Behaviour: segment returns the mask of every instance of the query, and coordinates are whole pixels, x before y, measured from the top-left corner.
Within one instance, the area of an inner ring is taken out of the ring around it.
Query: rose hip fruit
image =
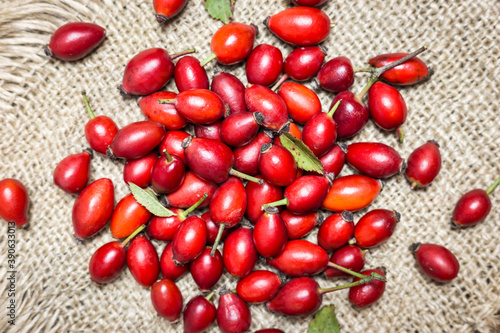
[[[327,2],[327,0],[291,0],[291,4],[292,3],[299,6],[305,6],[316,7],[321,5]]]
[[[328,91],[335,92],[340,92],[344,91],[348,89],[353,85],[354,81],[354,73],[352,64],[349,58],[342,56],[341,57],[337,57],[330,60],[323,65],[317,76],[317,82],[320,87]]]
[[[280,278],[276,273],[265,270],[256,270],[244,278],[239,280],[236,289],[237,294],[246,302],[255,304],[262,303],[269,301],[278,293],[282,283]]]
[[[247,203],[246,216],[251,223],[255,224],[260,217],[261,217],[263,213],[262,209],[262,205],[280,200],[283,196],[283,189],[280,187],[272,185],[266,181],[261,185],[256,183],[250,182],[246,185]],[[257,178],[262,178],[261,176],[257,176]]]
[[[286,57],[284,64],[284,71],[288,76],[296,81],[305,81],[311,79],[317,74],[324,62],[326,50],[324,47],[316,46],[311,46],[309,47],[301,47],[294,50]]]
[[[300,277],[291,280],[284,284],[278,293],[267,305],[267,307],[270,311],[290,316],[304,316],[312,313],[319,308],[322,302],[322,295],[319,291],[319,286],[314,279],[306,277]]]
[[[188,272],[190,265],[188,264],[183,265],[181,264],[175,263],[172,257],[173,256],[172,251],[172,241],[166,245],[163,251],[160,260],[160,268],[163,278],[167,278],[175,282]]]
[[[215,223],[211,220],[209,212],[208,211],[201,215],[201,217],[206,223],[208,236],[207,237],[207,245],[212,245],[215,243],[220,226]],[[221,240],[222,241],[225,239],[230,232],[230,228],[225,228],[222,233]]]
[[[174,154],[178,156],[182,159],[185,164],[187,163],[184,152],[184,148],[182,148],[182,144],[183,140],[189,136],[189,134],[183,131],[167,131],[163,140],[159,146],[158,150],[162,156],[163,152],[166,148],[169,154]]]
[[[147,155],[141,158],[127,161],[124,167],[123,173],[123,177],[126,184],[132,183],[142,188],[145,188],[151,184],[151,172],[155,163],[158,158],[156,152],[152,152]]]
[[[153,4],[156,15],[156,19],[158,23],[164,23],[168,20],[179,14],[185,6],[188,0],[153,0]]]
[[[280,214],[286,226],[287,230],[288,237],[290,240],[302,238],[311,232],[314,227],[321,224],[323,220],[323,217],[321,213],[317,211],[307,214],[298,215],[294,214],[288,210],[283,210]]]
[[[170,104],[159,104],[158,99],[175,99],[177,95],[176,93],[165,91],[159,91],[150,95],[141,97],[138,101],[138,104],[144,116],[149,120],[157,122],[163,125],[167,131],[172,131],[182,129],[187,125],[187,121],[176,109],[174,105]]]
[[[286,227],[276,207],[268,207],[256,223],[253,232],[253,239],[255,247],[262,257],[275,257],[281,253],[287,243],[288,237]]]
[[[175,233],[172,242],[172,250],[173,258],[176,263],[184,264],[193,261],[200,255],[201,255],[206,245],[207,233],[206,224],[204,220],[197,216],[192,216],[184,220]]]
[[[132,240],[127,251],[127,265],[134,279],[143,287],[150,287],[158,278],[160,270],[159,258],[155,248],[147,238],[143,236],[139,236]]]
[[[240,333],[245,332],[250,328],[251,322],[251,313],[246,303],[238,296],[232,292],[227,290],[220,291],[219,304],[217,310],[217,321],[219,328],[222,333]]]
[[[206,297],[200,295],[193,298],[187,303],[183,313],[184,333],[201,333],[208,329],[215,320],[216,318],[216,308],[211,299],[215,292],[213,292]]]
[[[319,246],[308,241],[300,239],[301,240],[291,240],[286,244],[285,248],[280,255],[272,259],[267,259],[267,263],[284,273],[290,276],[303,276],[319,274],[326,269],[329,259],[327,252]]]
[[[153,306],[158,314],[162,317],[172,322],[178,321],[182,313],[183,299],[182,295],[179,289],[174,282],[169,279],[165,278],[154,283],[151,288],[151,299]]]
[[[166,132],[162,125],[156,122],[150,121],[140,121],[129,124],[118,131],[107,151],[107,155],[127,159],[138,159],[148,154],[157,146],[162,142]]]
[[[175,191],[166,195],[163,198],[167,206],[185,209],[193,205],[202,197],[204,193],[207,193],[207,197],[199,207],[204,207],[208,205],[217,188],[217,184],[203,180],[191,171],[188,171],[181,186]]]
[[[180,157],[174,154],[170,155],[165,149],[164,156],[158,158],[151,172],[151,184],[156,193],[171,193],[178,189],[181,185],[183,183],[186,172],[184,163]]]
[[[358,246],[354,245],[347,245],[338,249],[334,252],[330,258],[330,262],[346,268],[351,270],[355,272],[360,272],[363,268],[365,264],[364,256],[367,250],[361,250]],[[325,276],[330,278],[335,277],[346,277],[350,276],[349,274],[339,270],[333,267],[328,267],[325,271]]]
[[[88,149],[81,153],[69,155],[59,162],[54,170],[53,176],[53,180],[56,185],[64,191],[71,194],[77,194],[85,188],[89,180],[91,171],[90,167],[90,163],[92,156],[92,150]]]
[[[406,172],[405,170],[406,177],[411,184],[411,188],[421,188],[429,185],[437,176],[441,168],[441,156],[437,142],[431,140],[413,151],[408,158]]]
[[[118,239],[126,237],[133,233],[139,226],[148,222],[152,215],[146,208],[137,202],[131,192],[119,201],[115,208],[111,217],[110,229],[112,234],[115,239]]]
[[[215,75],[212,80],[211,86],[211,90],[219,96],[228,106],[231,114],[241,112],[248,111],[245,102],[245,87],[241,81],[237,77],[230,73],[220,72]]]
[[[386,281],[373,280],[367,283],[349,288],[349,301],[357,307],[363,307],[368,306],[374,303],[381,298],[385,290]],[[369,276],[372,273],[376,273],[382,276],[386,277],[385,267],[362,271],[361,274]],[[352,282],[356,282],[360,280],[357,276]]]
[[[333,116],[333,119],[337,125],[337,137],[340,139],[352,137],[358,133],[367,123],[370,115],[368,109],[355,94],[349,91],[344,91],[336,95],[331,104],[330,110],[340,99],[341,102]]]
[[[254,139],[244,146],[234,149],[233,152],[235,160],[234,165],[234,169],[243,173],[253,176],[255,176],[259,173],[258,164],[260,153],[260,149],[263,144],[272,142],[272,136],[267,132],[259,132]]]
[[[335,178],[339,175],[342,170],[345,163],[345,151],[347,150],[347,146],[343,143],[339,143],[333,146],[330,150],[319,158],[319,159],[322,164],[324,168],[324,173],[328,175],[329,174],[333,175],[333,178]]]
[[[330,28],[331,24],[330,19],[324,12],[318,9],[309,7],[291,7],[265,19],[264,23],[275,35],[284,41],[293,45],[304,46],[310,46],[318,44],[324,41],[328,36],[330,32]]]
[[[190,56],[185,56],[179,59],[175,67],[174,74],[175,83],[179,92],[195,89],[209,89],[209,80],[205,69],[200,65],[200,61],[194,57]]]
[[[400,220],[400,213],[394,211],[383,209],[375,209],[365,214],[357,223],[354,230],[354,235],[357,245],[363,248],[369,248],[377,246],[385,242],[393,234],[397,224]]]
[[[195,137],[200,138],[204,138],[211,139],[219,141],[222,141],[221,129],[222,127],[222,121],[220,120],[208,125],[201,125],[195,124],[194,127]]]
[[[363,175],[351,175],[347,176],[341,177],[333,181],[333,183],[322,205],[322,208],[333,211],[338,212],[346,210],[351,211],[359,210],[365,208],[373,202],[383,188],[383,182]]]
[[[286,105],[282,98],[272,90],[262,85],[252,85],[245,90],[245,101],[249,112],[261,112],[264,116],[263,126],[268,129],[276,131],[280,130],[288,121],[288,113]]]
[[[9,223],[14,222],[16,226],[20,228],[26,226],[28,222],[29,198],[27,190],[21,182],[15,179],[7,178],[0,181],[0,217]],[[92,216],[87,216],[88,218]]]
[[[288,150],[278,145],[267,144],[263,144],[260,151],[261,152],[258,163],[261,176],[262,175],[263,179],[276,186],[287,186],[293,183],[296,177],[297,171],[297,165],[293,156]]]
[[[114,190],[112,181],[107,178],[101,178],[88,185],[78,196],[74,203],[72,214],[72,219],[75,237],[79,239],[85,239],[91,237],[102,229],[110,219],[113,213],[114,203]],[[24,202],[20,200],[17,202],[21,203]],[[13,207],[20,208],[17,205]]]
[[[248,112],[239,112],[241,113],[231,114],[222,121],[221,132],[222,141],[230,146],[237,147],[243,146],[247,144],[256,136],[259,129],[263,122],[264,118],[263,114],[259,112],[250,113]]]
[[[359,142],[348,145],[346,156],[346,160],[353,168],[370,177],[377,178],[388,178],[404,170],[406,164],[397,151],[385,144],[372,142]]]
[[[400,85],[411,85],[422,81],[429,77],[432,74],[422,60],[417,57],[413,57],[413,58],[387,71],[380,77],[391,84]],[[408,55],[407,53],[394,53],[392,54],[383,54],[375,57],[369,60],[370,65],[376,68],[382,67],[386,65],[402,58]]]
[[[412,244],[411,249],[414,253],[416,259],[419,266],[426,275],[439,282],[449,282],[456,278],[460,269],[460,265],[455,255],[443,246],[435,244],[425,244],[415,243],[417,244]]]
[[[337,136],[337,126],[332,117],[337,109],[341,101],[339,100],[328,113],[321,112],[314,115],[306,122],[302,132],[302,140],[307,147],[313,152],[315,156],[319,157],[326,153],[334,146]]]
[[[98,25],[92,23],[80,22],[72,22],[63,25],[54,32],[48,45],[46,45],[44,51],[47,56],[52,56],[61,60],[70,61],[78,60],[86,56],[101,44],[106,36],[106,30]]]
[[[318,245],[327,251],[331,251],[336,250],[347,244],[353,235],[355,230],[352,213],[348,211],[345,211],[341,213],[333,214],[326,218],[319,228],[317,237]]]
[[[500,178],[498,178],[492,186],[491,186],[485,191],[481,189],[475,189],[463,194],[455,206],[453,214],[453,222],[455,225],[463,227],[477,224],[485,220],[491,209],[492,205],[489,196],[500,183]]]
[[[278,93],[285,102],[289,116],[296,122],[302,124],[306,123],[312,116],[321,112],[321,103],[315,92],[303,85],[293,82],[284,82],[281,87]]]
[[[230,233],[224,242],[223,253],[223,261],[225,267],[230,274],[240,278],[247,277],[256,265],[258,258],[258,253],[253,242],[252,230],[247,227],[239,227],[239,228]]]
[[[211,256],[210,253],[213,249],[210,247],[206,247],[202,254],[193,261],[190,266],[190,271],[194,281],[202,291],[208,291],[217,283],[221,276],[223,272],[223,260],[219,250],[216,249],[214,256]]]
[[[257,84],[265,86],[269,86],[277,80],[283,69],[283,57],[281,52],[278,48],[268,44],[260,44],[251,53],[246,62],[246,75],[249,84]]]

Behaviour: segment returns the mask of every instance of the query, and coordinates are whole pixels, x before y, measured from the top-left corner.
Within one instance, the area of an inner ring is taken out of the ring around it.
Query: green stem
[[[179,57],[189,54],[196,53],[196,49],[194,48],[192,48],[181,52],[175,53],[170,56],[170,59],[173,60]]]
[[[176,100],[174,99],[159,99],[158,102],[158,104],[175,104],[176,102]]]
[[[189,214],[199,207],[204,201],[208,196],[209,195],[205,192],[201,198],[195,203],[190,207],[177,215],[180,217],[178,218],[182,220],[181,221],[185,220],[188,214]]]
[[[210,254],[211,257],[215,257],[214,256],[217,250],[217,247],[221,239],[223,232],[225,228],[225,224],[220,224],[216,239],[213,246],[211,251]]]
[[[209,295],[208,295],[205,297],[207,301],[211,301],[209,300],[215,295],[216,291],[211,292]]]
[[[486,191],[487,195],[490,195],[500,183],[500,176]]]
[[[368,276],[353,271],[342,266],[336,264],[332,262],[329,262],[328,265],[330,267],[335,268],[339,270],[354,276],[363,279],[364,279]]]
[[[86,91],[82,91],[81,93],[83,97],[86,108],[89,115],[90,119],[94,119],[95,117],[95,115],[92,110],[89,104],[88,99],[86,93]]]
[[[375,75],[375,71],[370,78],[368,82],[363,88],[360,93],[357,94],[356,97],[360,102],[366,94],[374,83],[378,80],[378,75]]]
[[[167,163],[168,164],[169,164],[173,162],[173,158],[172,157],[165,148],[163,151],[163,152],[165,156]]]
[[[230,175],[237,177],[263,185],[264,183],[265,182],[261,179],[245,174],[232,168],[231,168],[229,172]]]
[[[362,279],[355,282],[350,283],[339,286],[328,288],[320,288],[319,291],[320,294],[323,294],[335,291],[349,288],[364,284],[374,280],[374,278],[370,276],[365,276],[369,279]]]
[[[263,211],[267,210],[265,209],[271,206],[276,207],[276,206],[287,205],[289,204],[289,201],[286,197],[282,199],[277,201],[265,204],[264,203],[261,207],[262,212]]]
[[[374,71],[374,68],[372,67],[353,67],[353,69],[354,73],[363,72],[370,72],[370,73]]]
[[[284,74],[276,83],[271,89],[272,91],[276,91],[280,86],[283,83],[288,79],[288,75],[286,74]]]
[[[341,99],[336,102],[336,103],[328,113],[328,115],[331,119],[332,118],[335,112],[342,101],[342,99]]]
[[[145,228],[146,228],[146,225],[141,225],[130,235],[123,241],[120,245],[122,248],[126,246],[131,239],[132,239]]]
[[[397,132],[399,142],[402,143],[404,142],[404,135],[403,131],[401,127],[398,127],[396,130],[396,134]]]
[[[199,64],[203,67],[211,61],[217,58],[216,54],[214,53],[213,53]]]

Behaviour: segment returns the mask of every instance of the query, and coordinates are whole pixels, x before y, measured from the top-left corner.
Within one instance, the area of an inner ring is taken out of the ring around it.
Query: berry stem
[[[199,207],[204,201],[208,196],[209,195],[205,192],[201,198],[195,203],[192,206],[180,213],[178,215],[181,220],[185,220],[188,214],[189,214]]]
[[[487,195],[490,195],[500,183],[500,176],[486,191]]]
[[[263,211],[267,210],[265,209],[272,206],[273,207],[284,205],[288,205],[289,203],[289,201],[286,197],[282,199],[277,201],[265,204],[264,203],[261,207],[262,212]]]
[[[275,84],[271,89],[272,91],[276,92],[276,91],[281,85],[283,83],[288,79],[288,75],[286,74],[284,74]]]
[[[342,99],[341,99],[336,102],[336,103],[328,113],[327,115],[331,118],[332,118],[335,112],[342,101]]]
[[[196,49],[194,48],[192,48],[190,49],[176,53],[172,54],[170,57],[171,60],[173,60],[182,56],[189,54],[196,53]]]
[[[173,158],[172,157],[165,148],[163,151],[163,152],[165,156],[167,163],[168,164],[169,164],[173,162]]]
[[[199,64],[203,67],[207,64],[218,57],[215,55],[217,54],[213,53]]]
[[[374,71],[374,68],[372,67],[353,67],[353,69],[354,73],[365,72],[370,72],[370,73]]]
[[[130,235],[123,241],[120,245],[122,248],[126,246],[130,240],[131,240],[138,234],[147,226],[145,225],[141,225]]]
[[[230,175],[243,179],[257,183],[261,185],[265,184],[264,183],[264,181],[255,177],[245,174],[232,168],[231,168],[229,172]]]
[[[211,298],[215,295],[216,291],[212,291],[212,292],[204,298],[208,301],[210,301]]]
[[[397,132],[399,142],[402,143],[404,142],[404,135],[403,131],[401,127],[398,127],[396,130],[396,134]]]
[[[174,99],[159,99],[158,102],[158,104],[174,104],[174,105],[176,104],[176,100]]]
[[[375,280],[375,278],[371,276],[364,276],[368,279],[362,279],[351,283],[338,286],[329,288],[319,288],[319,294],[323,294],[335,291],[349,288],[364,284],[369,282],[373,280]]]
[[[88,99],[86,93],[86,91],[82,91],[81,93],[83,97],[86,108],[89,115],[90,119],[94,119],[95,117],[95,115],[92,110],[89,104]]]
[[[217,249],[217,247],[221,239],[223,232],[225,228],[225,224],[220,224],[219,229],[217,234],[216,239],[213,246],[211,251],[210,254],[211,257],[214,257],[215,253]]]
[[[371,276],[364,275],[353,271],[342,266],[336,264],[332,262],[329,262],[328,265],[330,267],[335,268],[349,274],[359,278],[361,279],[365,279]],[[372,276],[377,278],[371,278],[374,279],[384,281],[386,281],[386,278],[378,274],[374,273],[373,272],[374,275]]]

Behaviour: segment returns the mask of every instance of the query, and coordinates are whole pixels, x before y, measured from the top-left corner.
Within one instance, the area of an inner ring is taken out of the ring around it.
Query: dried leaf
[[[234,18],[233,13],[235,0],[205,0],[205,6],[210,16],[216,19],[220,20],[226,24],[232,22]]]
[[[293,156],[298,165],[298,167],[306,171],[313,171],[324,175],[324,170],[323,166],[321,162],[303,142],[289,133],[285,132],[280,135],[280,140],[283,147],[287,149]]]
[[[337,319],[335,313],[335,307],[332,305],[328,306],[324,306],[314,317],[309,326],[308,333],[336,333],[340,332],[340,327]]]
[[[148,190],[145,190],[136,185],[132,183],[129,183],[129,186],[132,193],[137,202],[146,208],[150,212],[156,216],[163,217],[167,217],[174,216],[177,215],[162,205],[159,201],[157,197]]]

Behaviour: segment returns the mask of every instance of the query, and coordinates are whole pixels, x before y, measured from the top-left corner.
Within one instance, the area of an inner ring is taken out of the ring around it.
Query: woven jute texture
[[[371,123],[352,141],[378,141],[394,146],[405,157],[427,140],[434,139],[440,144],[443,160],[442,170],[433,184],[425,189],[412,191],[402,175],[393,177],[370,208],[385,208],[400,211],[403,217],[390,241],[366,254],[367,267],[386,266],[389,280],[384,297],[373,306],[357,310],[348,303],[346,290],[326,295],[323,303],[335,305],[342,332],[500,332],[500,190],[492,195],[493,208],[486,222],[473,228],[460,230],[451,228],[451,212],[460,195],[473,188],[486,188],[500,175],[499,94],[500,63],[499,30],[500,5],[496,0],[428,1],[392,0],[363,1],[330,1],[323,9],[336,25],[324,44],[328,49],[328,58],[341,55],[348,56],[355,66],[362,66],[374,55],[392,52],[408,52],[426,44],[430,49],[421,56],[436,72],[430,81],[400,90],[408,106],[408,119],[404,127],[406,142],[398,145],[395,133],[385,133]],[[69,154],[79,152],[87,145],[83,132],[87,117],[80,94],[85,89],[95,112],[112,117],[119,126],[144,119],[134,99],[123,99],[115,87],[120,83],[126,63],[136,53],[149,47],[165,47],[172,53],[196,46],[200,60],[210,54],[210,37],[223,24],[208,16],[201,0],[192,0],[178,17],[162,26],[155,22],[151,0],[0,0],[0,178],[15,177],[26,184],[31,198],[30,228],[16,231],[16,326],[10,326],[7,321],[7,226],[4,222],[0,234],[1,331],[156,332],[180,332],[183,324],[172,324],[157,316],[151,304],[149,290],[139,287],[127,269],[112,283],[99,287],[91,284],[88,273],[88,263],[93,251],[112,239],[108,227],[97,236],[83,243],[76,242],[72,234],[71,211],[75,197],[64,193],[53,184],[52,173],[56,163]],[[56,28],[70,21],[96,22],[107,29],[108,37],[97,50],[83,60],[70,63],[47,58],[42,49]],[[430,242],[445,245],[456,255],[461,265],[459,276],[449,284],[434,283],[419,271],[408,247],[412,242]],[[276,45],[287,55],[292,48],[275,37],[261,24],[265,17],[289,7],[287,0],[237,0],[235,17],[238,22],[258,24],[260,32],[256,42]],[[263,305],[251,306],[252,330],[276,326],[287,332],[306,332],[311,318],[288,318],[269,313]],[[129,192],[122,179],[123,164],[97,154],[92,161],[92,180],[108,176],[114,182],[117,201]],[[199,292],[189,274],[177,282],[186,302]],[[225,274],[216,287],[235,288],[236,280]],[[349,279],[336,281],[318,277],[319,284],[324,287],[347,283]],[[243,66],[224,67],[246,82]],[[367,80],[366,74],[358,74],[352,91],[358,91]],[[325,110],[333,97],[331,93],[319,92]],[[154,242],[160,254],[166,245]],[[346,166],[341,175],[355,172]],[[214,64],[208,64],[209,75],[213,74]],[[365,210],[355,213],[356,220],[364,214]],[[171,81],[165,89],[176,90]],[[315,231],[307,239],[316,240]],[[209,332],[219,331],[214,324]]]

